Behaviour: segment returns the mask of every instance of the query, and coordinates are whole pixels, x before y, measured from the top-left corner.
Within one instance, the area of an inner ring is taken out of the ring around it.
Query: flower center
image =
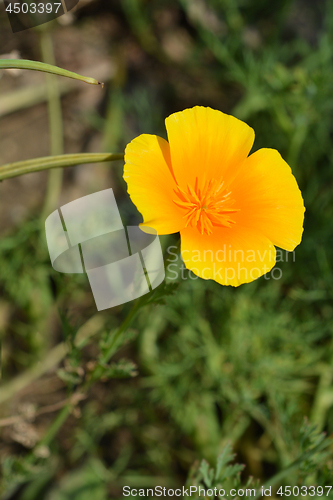
[[[205,182],[202,188],[198,188],[198,179],[196,179],[195,186],[188,185],[185,191],[178,186],[175,192],[178,196],[178,200],[173,200],[176,205],[186,210],[184,217],[186,221],[185,227],[191,226],[198,228],[201,233],[210,235],[213,231],[213,226],[225,227],[229,227],[236,222],[229,215],[240,210],[233,207],[234,202],[231,198],[231,191],[225,186],[224,182],[219,182],[214,179]]]

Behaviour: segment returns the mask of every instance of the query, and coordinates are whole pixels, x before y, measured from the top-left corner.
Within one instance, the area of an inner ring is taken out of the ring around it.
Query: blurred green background
[[[226,487],[274,481],[272,499],[278,486],[332,485],[333,379],[332,233],[333,113],[333,1],[298,0],[122,0],[81,0],[76,10],[42,27],[12,34],[3,3],[0,7],[0,54],[50,62],[106,82],[104,89],[30,72],[2,71],[0,81],[0,164],[64,152],[122,152],[127,143],[142,132],[165,136],[164,120],[170,113],[197,105],[209,106],[245,120],[256,132],[254,150],[265,147],[277,148],[293,170],[304,197],[306,209],[304,239],[293,255],[282,252],[274,274],[235,289],[190,276],[166,249],[178,243],[178,234],[160,238],[167,256],[167,282],[153,293],[133,303],[98,313],[86,277],[60,274],[52,270],[46,246],[44,224],[46,216],[57,207],[86,194],[113,187],[124,224],[138,223],[141,217],[129,200],[122,176],[122,163],[72,167],[62,172],[32,174],[0,183],[0,329],[2,349],[2,384],[0,390],[0,416],[1,498],[14,500],[98,500],[123,498],[121,487],[146,488],[158,485],[174,488],[187,484],[221,484]],[[207,466],[218,469],[212,478]]]

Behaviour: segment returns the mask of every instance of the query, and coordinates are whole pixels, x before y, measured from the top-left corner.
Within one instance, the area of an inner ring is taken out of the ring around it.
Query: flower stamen
[[[226,227],[231,227],[235,222],[229,215],[240,210],[233,207],[234,200],[231,199],[231,191],[227,189],[224,182],[220,183],[214,179],[208,181],[204,181],[201,190],[198,186],[198,178],[196,178],[195,186],[188,185],[186,190],[181,189],[178,185],[174,191],[178,197],[174,202],[179,207],[187,210],[183,217],[186,219],[185,227],[191,226],[198,228],[201,233],[210,235],[213,231],[213,226]]]

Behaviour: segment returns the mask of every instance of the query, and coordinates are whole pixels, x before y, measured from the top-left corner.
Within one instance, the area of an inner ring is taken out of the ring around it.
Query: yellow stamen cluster
[[[194,188],[189,184],[186,190],[181,189],[178,185],[175,191],[178,197],[174,202],[179,207],[187,210],[184,216],[186,219],[186,227],[190,225],[198,228],[202,235],[205,233],[209,235],[213,232],[213,226],[229,227],[235,222],[229,215],[238,211],[240,211],[232,206],[234,202],[231,198],[231,193],[226,187],[224,182],[219,182],[214,179],[204,182],[200,189],[198,185],[198,179],[196,179]]]

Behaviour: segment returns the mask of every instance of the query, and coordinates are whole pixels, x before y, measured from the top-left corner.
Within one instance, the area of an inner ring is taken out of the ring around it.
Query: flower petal
[[[271,240],[273,244],[291,252],[301,241],[303,231],[304,207],[302,196],[295,179],[290,168],[277,151],[272,149],[261,149],[248,157],[240,167],[233,181],[229,184],[235,204],[241,210],[234,215],[235,223],[261,233]]]
[[[165,120],[170,147],[172,166],[177,183],[184,189],[189,185],[194,186],[197,178],[202,185],[208,179],[218,179],[228,177],[228,172],[233,170],[248,156],[254,140],[254,131],[245,123],[232,116],[210,108],[196,106],[196,107],[172,114]]]
[[[189,228],[181,230],[181,254],[186,267],[203,279],[212,279],[223,285],[239,286],[241,284],[251,282],[271,270],[276,261],[276,252],[275,248],[268,238],[252,230],[234,225],[232,228],[215,228],[213,235],[201,234],[197,229]]]
[[[128,186],[128,192],[133,202],[143,217],[144,221],[141,225],[154,228],[158,234],[169,234],[177,232],[185,226],[185,220],[183,219],[184,211],[176,205],[172,200],[176,198],[175,193],[177,186],[174,179],[170,159],[170,151],[168,142],[157,136],[145,134],[136,138],[126,146],[125,155],[124,178]]]

